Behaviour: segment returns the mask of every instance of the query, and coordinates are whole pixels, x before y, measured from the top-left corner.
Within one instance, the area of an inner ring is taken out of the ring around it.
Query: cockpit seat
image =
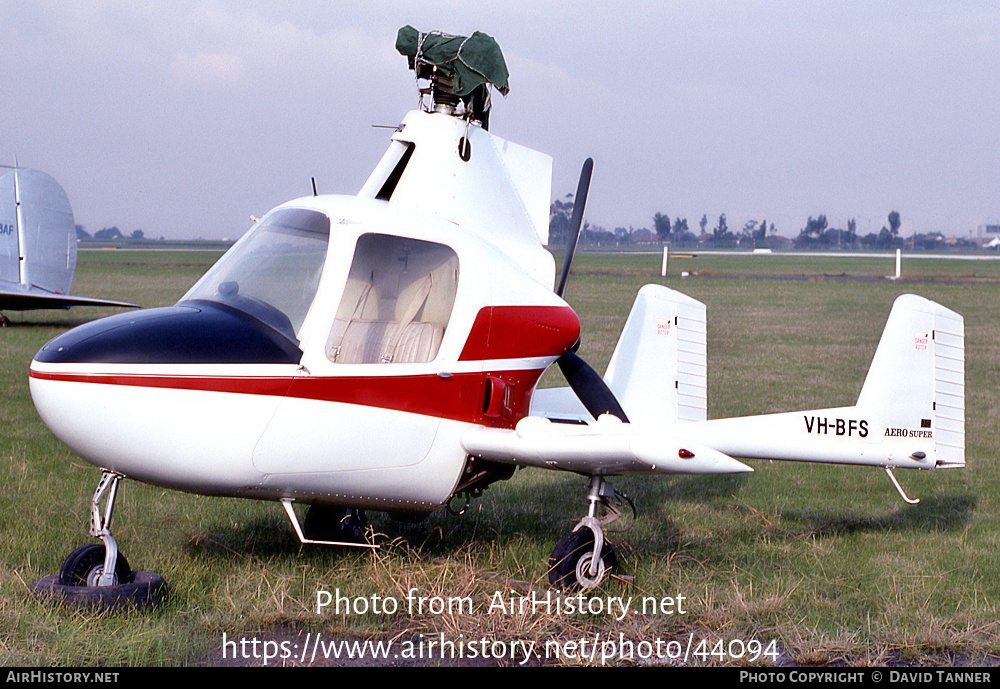
[[[439,349],[444,330],[433,323],[413,321],[404,325],[396,322],[353,319],[345,323],[341,321],[335,324],[335,330],[343,329],[343,335],[337,347],[328,354],[334,362],[352,364],[393,363],[414,363],[430,361]]]

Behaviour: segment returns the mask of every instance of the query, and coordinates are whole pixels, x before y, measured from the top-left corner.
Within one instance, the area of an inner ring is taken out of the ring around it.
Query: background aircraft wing
[[[64,309],[76,306],[105,306],[138,308],[138,305],[126,302],[52,293],[36,288],[26,288],[17,284],[6,284],[0,281],[0,311],[19,311],[39,309]]]

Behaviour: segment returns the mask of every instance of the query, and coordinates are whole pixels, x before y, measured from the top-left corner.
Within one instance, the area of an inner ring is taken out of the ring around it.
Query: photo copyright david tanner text
[[[742,683],[771,684],[803,684],[807,683],[854,684],[884,683],[893,684],[944,683],[983,684],[992,684],[993,669],[978,669],[966,670],[946,669],[924,670],[844,669],[811,669],[789,670],[757,669],[740,669],[738,680]]]

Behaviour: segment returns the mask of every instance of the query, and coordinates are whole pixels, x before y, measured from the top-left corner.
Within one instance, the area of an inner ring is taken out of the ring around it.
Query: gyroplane
[[[266,214],[173,306],[117,315],[73,328],[42,347],[30,366],[30,390],[39,415],[56,436],[103,473],[91,503],[91,534],[101,540],[71,553],[59,577],[60,587],[115,587],[133,576],[109,528],[117,485],[126,478],[182,491],[274,501],[282,505],[302,543],[356,543],[365,510],[385,511],[401,519],[421,517],[528,466],[589,476],[585,515],[551,553],[549,582],[559,589],[594,588],[618,563],[603,528],[622,511],[612,480],[624,474],[710,474],[751,472],[739,457],[883,466],[907,501],[892,472],[897,468],[929,469],[964,466],[964,408],[963,317],[914,294],[896,299],[856,406],[727,419],[707,420],[706,305],[660,284],[640,289],[603,377],[574,352],[582,334],[579,318],[563,297],[575,243],[571,239],[559,280],[547,244],[552,159],[488,132],[489,85],[505,94],[508,78],[501,53],[491,37],[422,34],[406,26],[396,44],[416,73],[421,102],[393,133],[387,151],[356,195],[312,195],[285,203]],[[536,390],[539,378],[554,363],[566,375],[567,387]],[[585,162],[573,218],[578,233],[592,165]],[[303,525],[295,505],[308,508]]]
[[[7,323],[2,311],[20,311],[40,309],[64,309],[74,306],[102,306],[133,307],[137,305],[124,302],[69,295],[77,260],[77,233],[70,204],[64,189],[48,173],[16,166],[1,166],[11,171],[0,177],[0,323]]]

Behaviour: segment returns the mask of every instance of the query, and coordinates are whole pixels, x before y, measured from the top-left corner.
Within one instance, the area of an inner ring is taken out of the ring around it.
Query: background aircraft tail
[[[17,168],[0,177],[0,280],[28,287],[38,287],[52,293],[69,294],[77,257],[76,231],[71,208],[65,191],[51,176],[36,170]]]

